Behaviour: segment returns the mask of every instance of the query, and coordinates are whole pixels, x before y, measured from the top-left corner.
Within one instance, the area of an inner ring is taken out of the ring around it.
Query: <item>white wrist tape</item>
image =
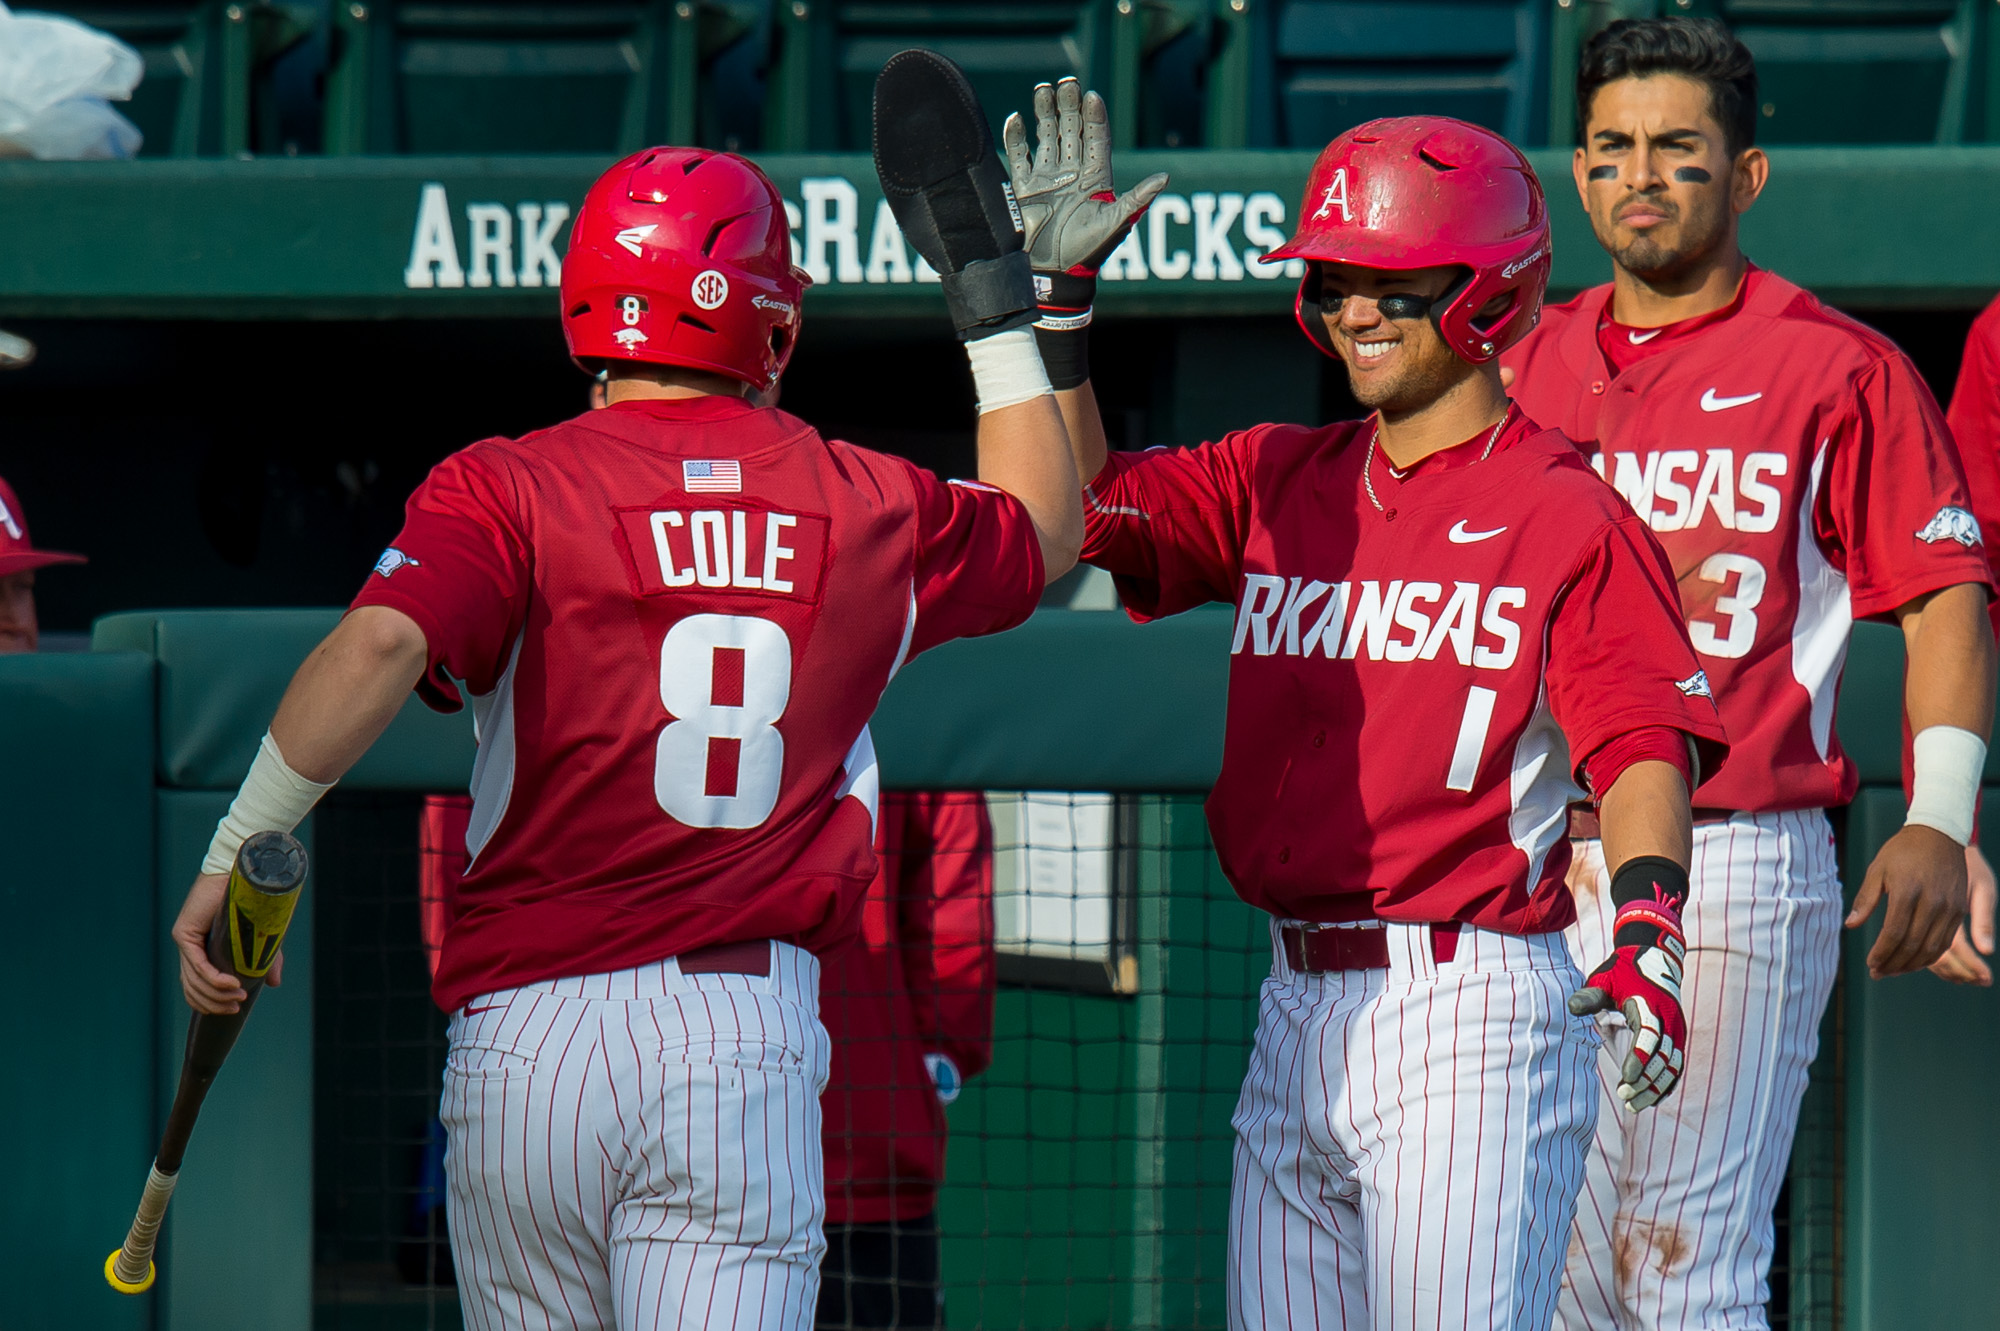
[[[1942,832],[1964,845],[1970,843],[1973,834],[1976,803],[1988,745],[1972,732],[1955,726],[1935,725],[1916,733],[1913,743],[1913,792],[1906,824],[1923,824]]]
[[[1040,396],[1053,394],[1032,329],[1018,328],[965,343],[973,375],[981,414],[1026,402]]]
[[[227,874],[232,870],[239,848],[248,837],[262,831],[292,832],[334,783],[318,783],[303,778],[287,765],[272,735],[267,731],[261,742],[259,752],[227,814],[220,820],[202,867],[203,874]]]

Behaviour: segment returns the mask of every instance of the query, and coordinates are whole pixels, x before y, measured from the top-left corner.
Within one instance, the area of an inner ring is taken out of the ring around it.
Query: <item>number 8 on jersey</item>
[[[777,805],[783,771],[784,741],[776,727],[790,700],[793,654],[789,637],[777,623],[755,616],[704,613],[682,619],[666,634],[660,651],[659,699],[671,718],[658,735],[653,789],[661,809],[688,827],[744,829],[761,826]]]

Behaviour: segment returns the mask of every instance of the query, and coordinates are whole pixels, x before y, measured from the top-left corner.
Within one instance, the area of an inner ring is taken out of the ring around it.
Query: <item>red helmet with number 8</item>
[[[1267,261],[1297,258],[1308,262],[1294,310],[1301,328],[1322,350],[1334,355],[1319,309],[1319,260],[1393,271],[1459,265],[1469,271],[1433,304],[1433,317],[1448,347],[1470,363],[1487,362],[1530,330],[1538,320],[1551,266],[1550,236],[1542,188],[1523,153],[1499,134],[1459,120],[1431,115],[1374,120],[1341,134],[1318,156],[1308,178],[1297,231],[1290,242],[1267,255]]]
[[[725,374],[761,389],[774,385],[795,348],[807,275],[792,264],[789,231],[782,195],[755,165],[736,155],[699,149],[659,147],[640,152],[614,165],[591,187],[573,223],[561,277],[563,329],[571,355],[580,363],[630,361],[673,365]]]

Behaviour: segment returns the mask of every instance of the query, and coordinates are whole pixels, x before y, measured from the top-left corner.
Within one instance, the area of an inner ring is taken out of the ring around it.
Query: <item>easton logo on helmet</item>
[[[1948,538],[1967,548],[1982,544],[1982,533],[1978,522],[1972,513],[1962,508],[1948,505],[1940,509],[1921,530],[1916,533],[1917,538],[1930,545]]]
[[[794,311],[794,306],[787,302],[759,293],[753,297],[751,304],[756,308],[769,310],[783,316],[790,316]]]
[[[657,229],[657,224],[646,224],[626,228],[618,232],[614,238],[617,243],[636,257],[642,257],[641,243]]]
[[[1512,279],[1520,273],[1542,258],[1546,252],[1546,247],[1538,247],[1530,254],[1508,265],[1503,269],[1502,276],[1506,279]]]
[[[726,277],[714,268],[702,272],[695,277],[691,289],[691,296],[697,306],[704,310],[714,310],[723,304],[728,297],[729,285]]]

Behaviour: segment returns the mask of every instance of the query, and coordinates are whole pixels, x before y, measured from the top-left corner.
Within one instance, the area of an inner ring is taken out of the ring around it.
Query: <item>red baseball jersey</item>
[[[730,397],[622,403],[520,439],[483,441],[441,462],[409,500],[405,527],[354,603],[394,606],[424,628],[431,664],[417,691],[436,709],[456,708],[459,680],[473,697],[480,742],[468,839],[472,856],[443,946],[433,994],[447,1010],[480,993],[544,979],[622,969],[711,944],[771,937],[823,952],[846,938],[875,865],[872,840],[878,778],[866,722],[902,661],[947,639],[1007,629],[1032,613],[1044,581],[1036,532],[1019,502],[990,487],[942,483],[910,463],[823,439],[798,419]]]
[[[1697,806],[1760,812],[1839,805],[1852,798],[1859,781],[1834,732],[1835,701],[1853,618],[1885,618],[1913,597],[1957,583],[1988,581],[1986,556],[1956,453],[1940,412],[1916,370],[1888,339],[1836,312],[1777,275],[1752,269],[1732,309],[1662,330],[1608,328],[1609,285],[1547,310],[1538,328],[1504,357],[1517,374],[1511,390],[1526,410],[1586,444],[1594,465],[1648,522],[1672,561],[1690,637],[1709,677],[1731,741],[1732,761],[1695,792]],[[1613,347],[1628,367],[1616,372],[1600,341],[1606,335],[1624,339]]]
[[[1983,531],[2000,531],[2000,299],[1996,299],[1977,317],[1970,328],[1947,417],[1965,472],[1975,514]],[[1990,571],[2000,576],[2000,543],[1985,545]],[[1990,606],[1996,627],[2000,627],[2000,600]]]
[[[1517,934],[1561,929],[1572,920],[1565,818],[1583,761],[1612,739],[1654,725],[1719,742],[1722,733],[1677,613],[1669,568],[1641,523],[1564,438],[1515,414],[1482,462],[1485,437],[1435,455],[1400,477],[1378,453],[1370,472],[1380,511],[1362,484],[1372,424],[1257,427],[1190,450],[1114,455],[1087,489],[1085,559],[1114,573],[1127,610],[1141,622],[1216,600],[1236,602],[1223,768],[1207,807],[1224,872],[1247,901],[1280,916],[1316,921],[1462,922]]]
[[[961,1078],[979,1074],[990,1064],[996,975],[993,916],[993,835],[983,796],[976,792],[885,793],[877,842],[881,866],[864,899],[860,933],[824,958],[820,1016],[831,1038],[830,1080],[822,1098],[828,1224],[915,1220],[933,1212],[944,1173],[947,1127],[944,1108],[925,1059],[932,1054],[949,1058]]]

